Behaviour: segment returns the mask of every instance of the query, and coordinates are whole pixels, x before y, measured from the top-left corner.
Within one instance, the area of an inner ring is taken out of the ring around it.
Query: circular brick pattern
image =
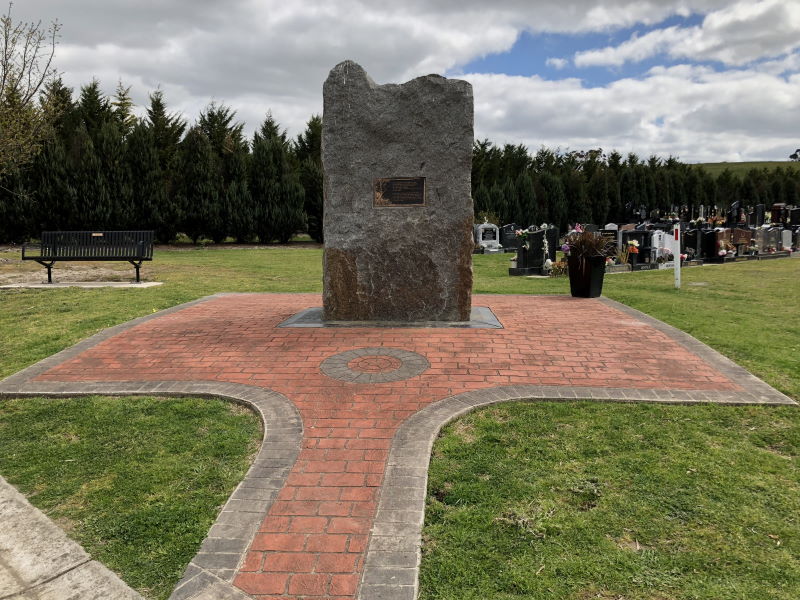
[[[378,348],[364,348],[338,353],[327,358],[321,365],[321,370],[325,375],[338,380],[353,383],[379,383],[399,381],[412,378],[426,371],[430,366],[428,360],[422,355],[401,349],[377,347]]]
[[[357,358],[349,362],[348,366],[351,370],[363,373],[386,373],[394,371],[400,368],[403,364],[401,360],[393,356],[379,355],[374,355]]]

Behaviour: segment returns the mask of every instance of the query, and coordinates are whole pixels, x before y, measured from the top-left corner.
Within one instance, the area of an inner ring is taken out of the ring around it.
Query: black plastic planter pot
[[[603,280],[605,272],[605,258],[601,256],[597,256],[581,259],[569,255],[568,260],[568,268],[570,284],[570,289],[572,297],[579,297],[592,298],[601,296],[602,290]]]

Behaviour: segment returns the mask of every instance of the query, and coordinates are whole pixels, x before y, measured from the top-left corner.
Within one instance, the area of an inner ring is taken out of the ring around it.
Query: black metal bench
[[[136,283],[140,282],[140,268],[143,261],[151,261],[153,256],[154,231],[50,231],[42,233],[41,244],[24,244],[22,248],[22,259],[35,261],[47,268],[48,283],[52,283],[51,268],[58,261],[128,261],[136,268]]]

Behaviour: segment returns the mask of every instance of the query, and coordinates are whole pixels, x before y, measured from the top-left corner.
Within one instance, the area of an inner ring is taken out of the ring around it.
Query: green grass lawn
[[[716,178],[727,168],[736,175],[743,176],[751,169],[766,169],[771,171],[777,167],[787,169],[796,169],[800,168],[800,162],[787,160],[783,161],[763,161],[741,162],[700,163],[692,165],[703,169]]]
[[[606,600],[796,600],[800,592],[800,411],[793,407],[656,406],[574,402],[501,405],[472,413],[447,426],[436,444],[431,462],[421,574],[421,600],[585,600],[598,598]]]
[[[167,598],[214,521],[219,510],[244,475],[260,442],[260,422],[253,412],[234,404],[211,399],[130,397],[124,398],[89,397],[78,399],[25,398],[0,400],[0,473],[100,561],[113,570],[147,598]]]
[[[509,413],[488,413],[487,429],[510,436],[500,444],[489,434],[480,441],[514,477],[539,485],[538,456],[556,453],[542,463],[555,471],[550,492],[514,484],[522,493],[501,506],[489,489],[470,497],[478,517],[447,512],[463,501],[435,491],[428,530],[423,580],[426,597],[504,597],[468,595],[481,588],[462,577],[466,557],[482,544],[488,514],[495,530],[509,531],[512,538],[487,547],[488,562],[467,565],[475,572],[489,568],[502,553],[508,573],[497,575],[498,592],[524,597],[670,600],[674,598],[791,598],[781,594],[776,568],[797,579],[797,540],[792,538],[798,512],[785,493],[797,493],[797,434],[800,412],[791,408],[662,407],[570,404],[498,408]],[[143,269],[145,279],[165,282],[162,286],[143,289],[104,289],[0,290],[0,378],[11,374],[106,327],[215,292],[321,292],[321,250],[305,248],[233,249],[213,248],[160,250]],[[607,275],[604,294],[680,328],[722,352],[794,399],[800,400],[800,260],[789,259],[684,269],[682,290],[674,290],[672,270]],[[174,478],[158,478],[158,466],[131,471],[122,466],[96,476],[73,471],[74,465],[32,453],[30,458],[2,459],[0,473],[32,495],[31,501],[64,523],[88,521],[85,537],[71,531],[94,554],[136,586],[164,595],[193,553],[183,538],[178,544],[186,550],[180,560],[152,571],[159,581],[138,581],[143,575],[115,538],[119,525],[107,507],[116,491],[97,496],[79,491],[85,482],[126,481],[126,488],[159,499]],[[0,448],[64,446],[47,431],[58,431],[58,419],[38,427],[42,406],[55,405],[59,416],[87,403],[67,400],[0,400],[0,424],[15,418],[15,426],[0,427]],[[475,293],[567,294],[568,279],[511,278],[507,274],[509,255],[474,256]],[[475,452],[475,463],[454,445],[459,430],[439,445],[432,469],[445,493],[458,482],[454,470],[473,480],[480,451],[466,435],[464,443]],[[737,539],[729,536],[734,523],[715,520],[723,512],[750,518],[759,561],[750,568]],[[176,535],[142,518],[144,545],[157,555]],[[571,578],[554,588],[553,596],[532,596],[536,581],[514,582],[519,570],[529,569],[528,577]],[[40,266],[20,263],[16,252],[0,252],[0,278],[26,271],[44,273]],[[53,467],[43,478],[54,491],[50,504],[22,479],[28,471]],[[561,510],[559,502],[569,504],[573,488],[583,496],[616,499],[584,511]],[[558,517],[558,535],[537,536],[538,502]],[[636,494],[663,488],[663,505],[620,500],[620,490],[638,490]],[[755,471],[770,457],[744,459],[761,451],[754,440],[761,436],[776,459],[766,474]],[[88,516],[65,520],[52,507],[72,505],[75,494]],[[162,414],[160,426],[173,426],[194,441],[194,424]],[[97,446],[82,454],[86,469],[107,459]],[[118,278],[130,278],[132,268],[109,262],[101,267],[119,272]],[[89,411],[84,419],[88,431],[108,427]],[[565,418],[586,435],[558,434]],[[542,448],[519,450],[513,440],[542,441]],[[200,540],[215,513],[210,509],[193,537]],[[226,494],[209,491],[205,506],[217,507]],[[675,581],[695,570],[702,572],[681,589]],[[451,445],[456,458],[440,467],[437,462]],[[554,426],[545,436],[530,428],[538,422]],[[679,528],[682,522],[699,527],[698,538]],[[548,557],[544,567],[528,562],[541,551]],[[699,558],[691,553],[707,542],[708,554]],[[664,431],[663,444],[644,433]],[[166,444],[164,460],[181,448]],[[602,538],[610,549],[601,553],[594,545]],[[200,453],[191,465],[214,461]],[[133,431],[132,419],[124,419],[120,428]],[[582,570],[577,557],[592,558]],[[103,402],[124,406],[126,401],[96,399]],[[451,577],[458,580],[456,587],[443,587]],[[502,490],[498,472],[489,477]],[[507,445],[512,461],[499,451]],[[718,582],[729,571],[730,584]],[[685,457],[693,459],[681,475]],[[225,481],[237,482],[243,470]],[[666,489],[685,475],[674,491]],[[590,519],[599,514],[608,525]]]

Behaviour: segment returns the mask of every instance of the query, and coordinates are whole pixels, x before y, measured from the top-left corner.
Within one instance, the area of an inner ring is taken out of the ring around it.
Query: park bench
[[[42,233],[41,244],[22,244],[22,260],[33,260],[47,268],[48,283],[52,283],[51,268],[58,261],[128,261],[136,268],[136,283],[140,282],[140,269],[142,261],[152,261],[154,232],[150,231],[47,231]]]

